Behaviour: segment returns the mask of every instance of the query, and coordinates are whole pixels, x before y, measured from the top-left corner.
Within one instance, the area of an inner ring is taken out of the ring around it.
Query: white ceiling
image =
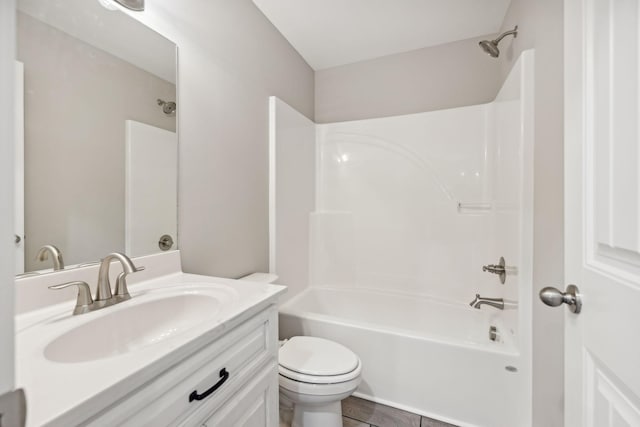
[[[465,39],[498,32],[511,0],[253,0],[257,6],[312,67],[317,70]]]

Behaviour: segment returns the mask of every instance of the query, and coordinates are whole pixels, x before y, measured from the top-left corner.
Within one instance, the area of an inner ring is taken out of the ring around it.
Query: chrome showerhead
[[[498,48],[497,43],[495,43],[495,41],[484,40],[480,42],[479,43],[479,44],[484,51],[486,53],[492,57],[498,57],[500,52]]]
[[[500,51],[498,47],[499,42],[505,37],[509,35],[513,35],[515,39],[516,36],[517,38],[518,28],[516,25],[514,29],[503,33],[493,40],[484,40],[479,42],[480,47],[489,55],[494,58],[499,57]]]

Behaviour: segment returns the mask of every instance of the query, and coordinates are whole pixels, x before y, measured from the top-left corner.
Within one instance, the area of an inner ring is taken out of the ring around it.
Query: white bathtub
[[[511,371],[519,366],[519,354],[509,331],[505,331],[500,318],[502,312],[491,307],[475,310],[465,304],[453,304],[425,298],[357,289],[309,288],[282,306],[280,310],[280,339],[301,335],[319,336],[339,342],[355,351],[363,363],[363,381],[355,395],[461,426],[502,427],[515,427],[526,424],[519,414],[523,414],[520,396],[522,382],[521,373]],[[499,342],[489,340],[489,327],[495,325],[500,333]]]

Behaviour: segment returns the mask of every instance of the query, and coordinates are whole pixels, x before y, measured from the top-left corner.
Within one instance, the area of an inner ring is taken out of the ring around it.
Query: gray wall
[[[35,260],[37,249],[44,244],[54,244],[61,250],[67,264],[72,264],[98,260],[108,252],[124,252],[125,142],[125,120],[132,119],[175,132],[176,118],[165,116],[155,99],[175,100],[175,85],[149,73],[25,14],[18,12],[17,17],[18,49],[17,58],[25,64],[25,236],[25,255],[26,271],[50,268],[51,261],[40,262]]]
[[[274,94],[312,119],[314,114],[314,72],[250,0],[155,0],[148,2],[145,13],[130,14],[179,44],[179,68],[178,79],[180,115],[179,121],[179,236],[184,271],[234,278],[255,271],[266,271],[268,267],[268,96]]]
[[[535,136],[534,159],[534,242],[533,305],[533,427],[555,427],[563,425],[563,389],[564,337],[563,327],[564,311],[547,307],[540,302],[537,294],[542,287],[552,285],[564,289],[563,163],[563,2],[555,0],[513,0],[503,23],[503,31],[519,24],[519,34],[500,58],[501,74],[505,78],[522,49],[535,48]]]
[[[323,70],[316,71],[316,89],[315,120],[319,123],[324,123],[407,114],[490,102],[495,98],[501,84],[499,64],[487,56],[478,46],[478,41],[490,36],[484,36],[398,54]]]

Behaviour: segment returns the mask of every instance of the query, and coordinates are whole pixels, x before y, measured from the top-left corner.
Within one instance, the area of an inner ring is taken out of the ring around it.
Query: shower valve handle
[[[504,284],[506,280],[506,264],[504,258],[505,257],[501,257],[498,264],[492,264],[486,265],[482,267],[482,271],[492,273],[498,275],[502,284]]]
[[[505,272],[505,267],[500,265],[495,265],[491,264],[489,265],[483,266],[483,268],[482,268],[484,272],[488,272],[496,274],[500,274],[504,272]]]

